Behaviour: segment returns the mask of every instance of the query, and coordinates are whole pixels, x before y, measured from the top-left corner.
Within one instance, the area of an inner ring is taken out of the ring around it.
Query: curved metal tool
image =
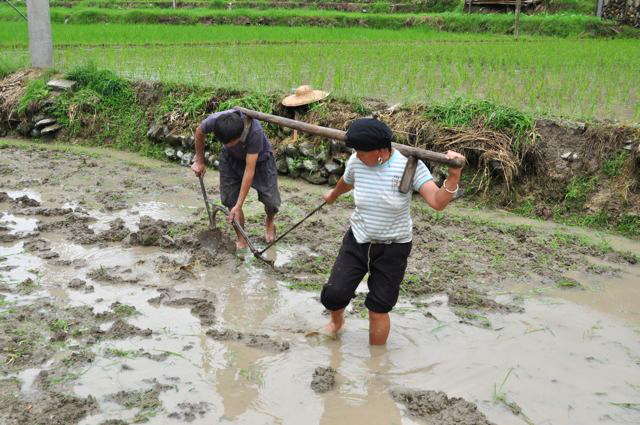
[[[221,206],[209,201],[206,192],[202,176],[198,176],[202,193],[205,203],[209,220],[209,231],[216,229],[215,220],[217,212],[222,212],[226,218],[229,213],[228,209],[223,206]],[[244,230],[234,218],[232,224],[238,233],[243,237],[252,253],[257,258],[273,267],[274,262],[265,258],[261,255],[249,239]],[[210,240],[214,238],[210,235],[206,235],[201,239],[201,244],[208,236]],[[211,208],[213,208],[213,213],[212,215]]]
[[[234,219],[232,222],[232,224],[235,229],[242,237],[246,242],[250,250],[254,256],[258,259],[268,264],[273,267],[275,262],[267,259],[262,256],[262,252],[258,251],[250,240],[248,236],[240,224]],[[226,207],[209,202],[214,211],[210,217],[215,227],[215,221],[216,215],[219,211],[224,214],[225,218],[229,215],[229,211]]]

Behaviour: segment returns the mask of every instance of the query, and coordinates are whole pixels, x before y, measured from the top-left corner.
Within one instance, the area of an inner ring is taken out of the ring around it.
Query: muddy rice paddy
[[[0,148],[0,422],[4,424],[167,424],[171,423],[298,424],[640,424],[640,243],[615,236],[527,220],[499,212],[476,210],[462,201],[438,215],[413,200],[414,243],[400,302],[392,314],[392,331],[387,347],[369,348],[363,284],[349,308],[345,330],[336,341],[315,332],[328,320],[319,299],[319,288],[327,276],[348,221],[352,201],[348,197],[324,209],[267,253],[277,266],[273,270],[247,253],[232,253],[229,228],[220,221],[225,237],[214,252],[200,250],[198,235],[207,225],[197,180],[189,169],[106,150],[42,148],[20,142]],[[279,181],[284,202],[278,225],[281,232],[320,203],[325,188],[283,178]],[[257,245],[263,246],[262,210],[253,192],[247,204],[247,229]],[[218,199],[216,171],[209,170],[205,178],[211,199]]]

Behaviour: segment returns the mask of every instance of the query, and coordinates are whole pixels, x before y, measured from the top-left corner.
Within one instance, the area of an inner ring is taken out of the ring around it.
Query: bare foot
[[[323,335],[327,336],[333,339],[336,339],[339,331],[342,327],[343,323],[339,323],[339,324],[332,321],[329,322],[329,323],[319,330],[319,333]]]
[[[246,241],[242,238],[241,238],[236,241],[236,250],[238,251],[246,249],[248,246]]]
[[[266,243],[270,243],[274,241],[276,239],[275,218],[276,217],[271,218],[267,217],[266,222],[266,226],[265,239]]]

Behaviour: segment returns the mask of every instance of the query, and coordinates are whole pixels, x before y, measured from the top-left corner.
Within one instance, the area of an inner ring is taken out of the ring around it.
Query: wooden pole
[[[515,26],[514,33],[515,37],[519,37],[520,16],[521,6],[521,0],[516,0],[515,19]]]
[[[288,127],[306,133],[317,135],[319,136],[344,142],[346,139],[346,132],[341,130],[319,126],[274,115],[251,110],[240,107],[233,108],[252,118],[275,124],[279,126]],[[429,161],[444,164],[454,168],[462,168],[464,165],[464,161],[458,158],[454,159],[448,158],[445,154],[400,144],[393,142],[392,146],[405,156],[410,157],[412,156],[424,161]]]

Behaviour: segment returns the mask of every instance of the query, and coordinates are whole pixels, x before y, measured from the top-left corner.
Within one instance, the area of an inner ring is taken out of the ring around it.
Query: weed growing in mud
[[[320,292],[324,283],[322,282],[307,280],[303,281],[299,280],[288,284],[288,287],[293,290],[301,290],[315,292]]]
[[[562,288],[580,288],[582,287],[578,281],[571,279],[560,279],[556,284],[557,287]]]
[[[119,316],[131,316],[135,315],[140,314],[136,309],[135,307],[130,305],[124,304],[119,304],[112,309],[115,314]]]
[[[139,357],[139,352],[132,350],[128,350],[120,349],[112,347],[109,347],[105,349],[105,356],[110,357],[116,357],[133,359],[134,358]]]
[[[600,321],[597,322],[597,323],[593,325],[588,329],[583,332],[583,338],[584,340],[589,339],[589,340],[595,338],[600,330],[604,329],[603,328]]]
[[[506,407],[515,415],[520,417],[529,425],[535,425],[522,410],[522,409],[517,403],[508,401],[506,392],[504,390],[503,392],[504,386],[514,369],[515,368],[509,368],[505,376],[499,386],[499,387],[494,383],[493,395],[493,399],[494,403],[498,403],[502,404]]]
[[[58,332],[62,332],[67,333],[69,329],[69,322],[63,319],[55,319],[49,323],[49,328],[53,333]]]
[[[453,309],[454,313],[460,318],[463,323],[473,324],[484,328],[491,329],[492,325],[489,319],[485,316],[468,310],[463,308],[458,307]]]
[[[264,379],[263,372],[254,365],[244,368],[239,369],[239,376],[248,381],[260,386],[264,386]]]

